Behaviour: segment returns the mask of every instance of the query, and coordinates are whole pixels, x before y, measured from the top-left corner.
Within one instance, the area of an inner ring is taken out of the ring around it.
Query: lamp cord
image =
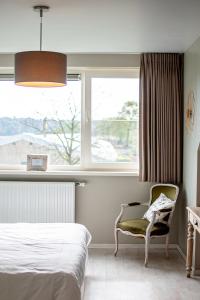
[[[43,10],[41,7],[40,12],[40,51],[42,51],[42,35],[43,25],[42,21],[43,15]]]

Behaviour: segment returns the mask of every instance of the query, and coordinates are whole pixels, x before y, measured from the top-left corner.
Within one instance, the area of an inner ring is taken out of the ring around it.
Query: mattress
[[[83,286],[86,262],[87,258],[87,248],[91,238],[90,234],[84,225],[67,223],[45,224],[15,223],[17,224],[0,224],[0,300],[81,300],[81,287]]]

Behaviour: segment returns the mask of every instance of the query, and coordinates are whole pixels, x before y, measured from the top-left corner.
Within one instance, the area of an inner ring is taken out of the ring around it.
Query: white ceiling
[[[44,16],[44,25],[43,42],[45,50],[59,51],[69,53],[132,53],[164,51],[167,52],[178,52],[185,51],[200,35],[200,0],[88,0],[48,0],[44,1],[20,0],[0,0],[0,53],[13,53],[18,51],[31,50],[37,50],[39,46],[39,14],[32,10],[32,6],[38,4],[45,4],[50,5],[51,9]]]

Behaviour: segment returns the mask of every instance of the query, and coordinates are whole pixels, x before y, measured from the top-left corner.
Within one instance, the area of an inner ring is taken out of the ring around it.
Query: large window
[[[80,165],[81,149],[81,80],[69,81],[66,87],[60,88],[51,88],[45,89],[21,87],[15,85],[12,80],[6,81],[2,80],[0,83],[0,148],[0,165],[26,165],[27,154],[42,154],[44,153],[49,155],[49,165]]]
[[[117,71],[113,72],[105,71],[93,71],[91,72],[82,72],[82,76],[70,76],[66,87],[56,88],[28,88],[16,86],[13,79],[5,78],[0,81],[0,168],[25,168],[27,154],[49,154],[49,167],[53,169],[128,169],[138,169],[138,99],[139,81],[136,71]]]

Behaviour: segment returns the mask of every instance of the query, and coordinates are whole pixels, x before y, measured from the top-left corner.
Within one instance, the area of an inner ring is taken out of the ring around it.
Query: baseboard
[[[113,249],[115,248],[115,244],[97,244],[94,243],[90,244],[89,248],[94,249]],[[124,249],[142,249],[146,246],[143,244],[119,244],[119,248]],[[150,248],[153,249],[163,249],[165,248],[165,244],[150,244]],[[177,244],[169,244],[169,249],[177,249],[179,251]]]

